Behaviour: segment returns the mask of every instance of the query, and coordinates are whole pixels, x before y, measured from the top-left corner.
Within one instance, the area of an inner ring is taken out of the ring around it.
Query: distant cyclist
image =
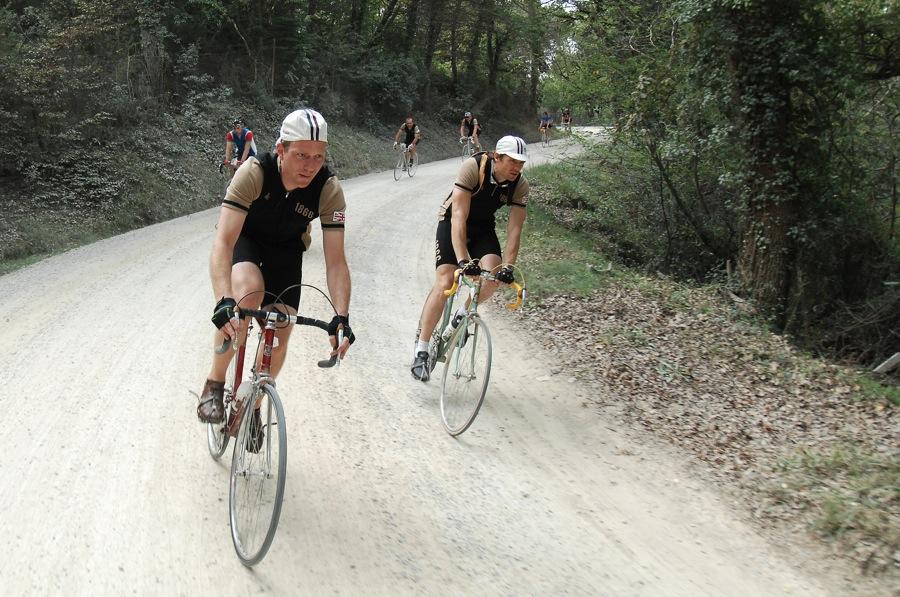
[[[415,123],[413,117],[408,116],[395,135],[394,142],[394,148],[398,145],[401,135],[404,135],[404,143],[408,149],[409,153],[409,165],[411,165],[416,154],[418,144],[421,140],[421,132],[419,128]]]
[[[250,157],[256,156],[256,146],[253,133],[251,130],[244,128],[242,121],[236,118],[233,122],[233,129],[226,134],[226,138],[225,157],[223,163],[235,170]]]
[[[561,120],[563,127],[566,131],[570,131],[572,123],[572,118],[570,110],[568,108],[564,108],[561,116]]]
[[[476,151],[481,151],[479,136],[481,128],[477,120],[470,111],[466,111],[460,124],[459,131],[460,138],[463,140],[467,137],[471,137]]]
[[[546,130],[548,131],[552,128],[553,118],[547,111],[544,111],[540,119],[540,123],[539,130],[542,131]]]

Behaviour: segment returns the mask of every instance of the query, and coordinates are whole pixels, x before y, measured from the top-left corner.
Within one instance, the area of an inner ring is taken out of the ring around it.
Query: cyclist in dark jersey
[[[481,129],[477,119],[472,114],[472,113],[468,111],[464,113],[464,117],[460,124],[459,131],[461,140],[464,141],[466,137],[472,137],[474,148],[475,146],[476,151],[481,151],[479,136]]]
[[[521,171],[527,159],[525,142],[519,137],[505,136],[498,141],[494,153],[477,153],[464,161],[457,175],[453,189],[441,205],[435,243],[436,278],[423,309],[411,373],[416,380],[428,381],[430,374],[428,342],[440,317],[444,302],[443,292],[452,286],[454,273],[459,267],[468,275],[476,275],[482,270],[492,270],[501,264],[501,258],[510,265],[516,262],[520,244],[520,237],[526,214],[525,208],[529,189],[528,181]],[[495,212],[505,206],[509,207],[506,247],[502,254],[495,228]],[[480,300],[487,300],[498,287],[495,282],[484,282]],[[511,268],[501,268],[496,274],[500,281],[508,283],[514,281]]]
[[[212,320],[217,329],[213,345],[219,346],[225,337],[233,338],[241,326],[234,318],[234,307],[276,307],[295,315],[299,303],[303,253],[309,246],[311,220],[320,219],[328,290],[338,314],[331,321],[329,330],[335,352],[343,359],[355,337],[349,325],[350,277],[344,251],[345,200],[338,179],[324,165],[327,142],[327,123],[317,111],[306,109],[290,113],[282,123],[275,153],[249,158],[237,171],[228,188],[219,213],[209,267],[216,304]],[[197,408],[198,417],[205,422],[221,422],[224,416],[223,394],[225,375],[231,355],[227,352],[221,356],[216,353]],[[276,377],[284,361],[288,342],[293,326],[276,329],[276,343],[272,355],[271,374]],[[345,330],[344,343],[336,346],[336,332],[341,324]]]
[[[249,158],[256,155],[254,136],[252,131],[243,127],[242,121],[236,118],[233,122],[233,129],[226,134],[226,143],[225,156],[223,163],[235,170]]]
[[[415,123],[413,117],[408,116],[395,135],[394,142],[394,148],[396,148],[402,134],[404,137],[404,142],[410,153],[409,161],[411,165],[417,150],[417,146],[421,141],[421,132],[419,128]]]

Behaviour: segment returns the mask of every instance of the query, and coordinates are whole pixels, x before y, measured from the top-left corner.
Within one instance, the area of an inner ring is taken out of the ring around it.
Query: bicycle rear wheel
[[[229,436],[227,433],[227,425],[230,414],[230,408],[234,395],[236,363],[239,351],[232,351],[232,356],[226,373],[223,400],[225,408],[225,419],[220,423],[207,423],[207,433],[208,447],[211,457],[215,460],[219,460],[224,453],[229,442]]]
[[[283,407],[275,389],[268,385],[263,385],[248,405],[237,434],[232,461],[229,495],[230,523],[234,548],[242,564],[249,567],[255,565],[264,558],[273,540],[280,517],[285,486],[287,449]],[[258,407],[259,418],[254,422],[253,403]]]
[[[492,356],[491,336],[488,327],[476,313],[465,317],[449,342],[449,347],[446,354],[440,401],[440,406],[443,425],[450,435],[456,436],[466,431],[475,419],[483,403],[489,379]]]
[[[405,159],[404,152],[400,151],[397,161],[394,167],[393,174],[395,181],[399,180],[402,175],[404,168],[404,163]]]
[[[410,156],[407,172],[408,176],[410,177],[414,176],[418,166],[418,155],[417,153]]]

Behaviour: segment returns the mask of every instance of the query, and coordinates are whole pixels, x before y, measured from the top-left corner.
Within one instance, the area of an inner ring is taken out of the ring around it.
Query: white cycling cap
[[[508,135],[501,138],[496,144],[495,153],[507,155],[516,160],[523,161],[527,161],[527,149],[525,141],[519,137]]]
[[[327,124],[323,116],[317,111],[310,109],[300,109],[289,114],[282,123],[279,137],[276,143],[295,141],[311,140],[327,142]]]

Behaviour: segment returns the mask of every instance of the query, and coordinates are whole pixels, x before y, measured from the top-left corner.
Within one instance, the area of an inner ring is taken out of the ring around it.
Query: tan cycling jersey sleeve
[[[477,160],[473,159],[467,159],[459,169],[454,185],[471,193],[475,191],[479,184],[479,164]]]
[[[326,181],[320,196],[319,217],[323,230],[334,229],[343,229],[345,224],[346,214],[346,204],[343,191],[337,177],[333,176]]]
[[[529,184],[526,177],[522,174],[520,179],[516,186],[513,196],[510,203],[514,205],[518,205],[523,207],[527,204],[529,189]]]
[[[255,157],[251,157],[237,170],[229,185],[223,202],[223,206],[247,212],[252,204],[259,196],[262,191],[264,180],[264,173],[261,165]]]

